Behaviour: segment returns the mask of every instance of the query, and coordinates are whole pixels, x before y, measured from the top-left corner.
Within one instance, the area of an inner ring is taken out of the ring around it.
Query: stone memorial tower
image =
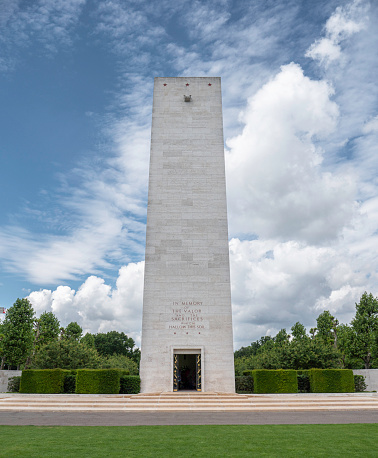
[[[217,77],[162,78],[155,78],[154,86],[148,202],[141,356],[140,371],[142,392],[152,392],[188,390],[227,392],[235,392],[229,260],[221,89],[221,80]]]

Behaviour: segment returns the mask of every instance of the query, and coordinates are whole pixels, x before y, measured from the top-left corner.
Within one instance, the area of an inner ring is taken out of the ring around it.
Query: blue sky
[[[353,317],[354,304],[365,290],[378,295],[377,229],[378,225],[377,141],[378,3],[366,1],[170,1],[3,0],[0,9],[0,205],[0,306],[9,307],[17,297],[28,296],[37,311],[52,310],[64,324],[77,320],[85,330],[94,332],[118,329],[140,341],[147,185],[153,78],[157,76],[222,76],[222,82],[235,344],[236,348],[299,321],[312,328],[320,311],[329,310],[345,323]]]

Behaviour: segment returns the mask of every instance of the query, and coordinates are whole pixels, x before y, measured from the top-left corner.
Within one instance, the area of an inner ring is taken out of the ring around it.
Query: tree
[[[95,342],[95,347],[99,354],[103,356],[110,356],[114,354],[124,355],[136,360],[139,351],[134,350],[135,343],[133,339],[128,337],[128,336],[122,332],[112,331],[106,333],[99,333],[94,336]]]
[[[34,317],[35,313],[31,304],[27,299],[17,299],[13,306],[8,309],[6,315],[3,325],[3,332],[4,336],[3,343],[3,348],[5,363],[9,366],[16,366],[18,370],[22,364],[24,364],[32,348],[34,340],[34,331],[33,333]]]
[[[67,369],[96,368],[100,367],[101,360],[96,350],[88,346],[73,339],[65,339],[57,341],[53,341],[39,349],[36,353],[32,361],[32,367],[36,369],[52,369],[56,368]]]
[[[312,339],[316,338],[315,337],[316,331],[317,333],[317,328],[310,328],[309,334],[310,333]]]
[[[51,312],[45,312],[40,315],[37,325],[37,331],[38,335],[36,340],[38,347],[40,347],[58,339],[60,329],[60,325],[59,321],[55,315]]]
[[[296,340],[302,340],[307,338],[308,340],[308,337],[306,333],[306,328],[300,322],[296,322],[291,328],[293,338]]]
[[[324,342],[322,338],[310,338],[306,333],[306,329],[301,323],[297,322],[291,329],[293,338],[291,341],[290,336],[285,329],[281,329],[274,338],[267,336],[260,339],[259,341],[252,343],[250,347],[245,347],[242,352],[235,351],[235,367],[237,375],[242,375],[243,370],[260,369],[292,369],[329,368],[335,368],[339,367],[339,354],[333,346]]]
[[[60,327],[59,321],[52,312],[45,312],[39,317],[41,318],[35,320],[34,339],[31,351],[25,363],[25,369],[29,368],[31,361],[34,356],[36,349],[37,349],[58,338]]]
[[[235,359],[239,359],[245,357],[251,356],[251,355],[255,354],[255,352],[252,347],[253,343],[251,345],[246,347],[242,347],[234,352],[234,357]]]
[[[262,336],[261,339],[251,343],[251,345],[247,347],[243,347],[235,352],[234,356],[237,358],[243,357],[247,357],[258,354],[262,350],[263,346],[265,349],[268,348],[272,347],[274,344],[274,339],[270,336]]]
[[[5,359],[4,352],[4,336],[5,338],[3,331],[4,326],[0,321],[0,362],[1,360],[0,366],[0,370],[3,370],[4,368],[4,363]]]
[[[135,361],[139,368],[140,365],[141,353],[140,349],[136,347],[136,348],[133,349],[133,352],[131,358]]]
[[[277,334],[274,339],[275,344],[276,348],[277,346],[281,346],[289,344],[290,340],[290,336],[287,332],[286,329],[281,329]]]
[[[335,368],[339,367],[339,354],[332,345],[326,344],[320,339],[311,339],[307,337],[300,340],[293,340],[288,347],[287,351],[286,360],[280,359],[282,360],[281,367],[287,369],[294,369],[299,370],[315,368],[320,368],[324,369],[329,368]]]
[[[90,333],[86,333],[81,339],[80,341],[89,347],[94,348],[95,348],[95,340],[94,335]]]
[[[361,368],[363,363],[361,362],[356,358],[352,356],[351,345],[353,331],[351,327],[345,324],[341,324],[337,326],[337,335],[338,349],[340,356],[341,364],[342,368]]]
[[[337,348],[337,329],[338,321],[331,315],[329,311],[324,311],[318,316],[317,321],[317,329],[318,333],[317,336],[323,340],[323,341],[334,345],[335,348]]]
[[[124,355],[115,355],[117,354],[107,357],[102,357],[101,364],[100,362],[100,367],[105,369],[110,368],[114,368],[125,369],[129,370],[130,375],[138,375],[139,373],[138,369],[138,365],[135,361],[128,357]]]
[[[364,292],[358,304],[356,302],[356,313],[354,318],[351,322],[351,327],[352,329],[350,347],[352,356],[362,359],[364,364],[365,369],[369,369],[372,363],[374,354],[377,350],[378,318],[378,298],[374,298],[371,293]]]
[[[78,323],[76,322],[72,322],[67,325],[67,326],[64,331],[64,339],[79,341],[82,335],[82,329]]]

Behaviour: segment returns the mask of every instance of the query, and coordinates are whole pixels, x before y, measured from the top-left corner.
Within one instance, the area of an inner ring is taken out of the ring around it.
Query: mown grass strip
[[[308,457],[331,456],[376,457],[378,453],[378,424],[350,424],[346,425],[293,425],[191,426],[65,426],[0,426],[1,442],[0,457],[47,457],[58,456],[101,457],[107,456],[146,457],[204,457],[215,456],[219,457],[266,456],[274,457],[293,456],[304,456]]]

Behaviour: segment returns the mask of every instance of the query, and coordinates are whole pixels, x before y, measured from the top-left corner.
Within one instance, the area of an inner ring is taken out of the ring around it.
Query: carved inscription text
[[[205,329],[204,319],[203,312],[203,303],[200,301],[173,301],[172,303],[170,317],[169,329],[176,329],[180,330],[191,329]]]

